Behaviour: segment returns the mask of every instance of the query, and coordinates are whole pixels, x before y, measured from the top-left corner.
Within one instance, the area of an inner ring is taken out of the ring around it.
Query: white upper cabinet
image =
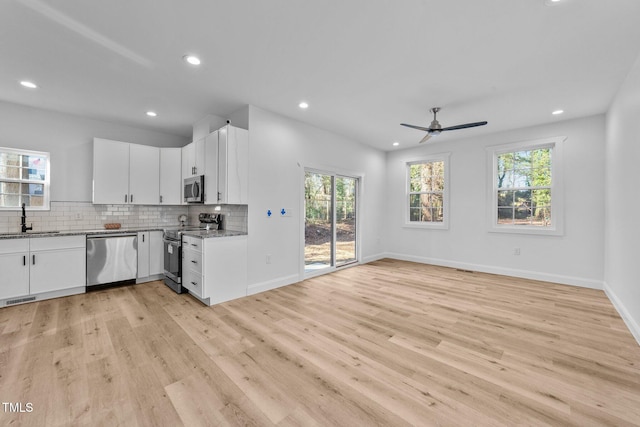
[[[226,204],[247,204],[248,192],[247,193],[248,175],[248,131],[246,130],[228,125],[218,130],[218,153],[217,174],[218,198],[217,203]]]
[[[218,131],[214,131],[205,138],[205,145],[204,162],[206,170],[205,179],[205,204],[218,204],[218,176],[217,172],[218,166]]]
[[[129,144],[129,192],[130,196],[129,203],[148,205],[159,204],[159,191],[160,167],[159,148],[150,146],[134,144]]]
[[[118,204],[129,203],[129,143],[102,139],[94,138],[93,185],[93,204]]]
[[[199,140],[182,147],[182,177],[186,178],[197,175],[203,175],[206,173],[205,168],[205,138]]]
[[[117,141],[94,138],[93,204],[159,204],[159,148]]]
[[[160,203],[164,205],[177,205],[181,204],[182,179],[181,172],[181,148],[160,148],[160,180],[159,184],[160,188]]]

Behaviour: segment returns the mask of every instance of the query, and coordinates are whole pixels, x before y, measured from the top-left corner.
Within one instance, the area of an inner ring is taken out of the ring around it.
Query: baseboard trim
[[[603,290],[603,282],[601,281],[577,277],[536,272],[528,270],[524,270],[461,262],[447,260],[434,258],[421,257],[410,255],[395,253],[385,253],[386,257],[401,260],[461,269],[487,273],[503,275],[528,279],[569,285],[594,289]]]
[[[268,281],[258,283],[249,285],[247,289],[247,295],[252,295],[296,283],[300,281],[299,275],[296,274],[275,279]]]
[[[378,253],[380,254],[370,255],[372,256],[363,257],[361,264],[364,264],[372,262],[377,261],[386,257],[388,257],[386,253]]]
[[[608,284],[606,281],[604,284],[604,289],[605,293],[627,326],[633,336],[640,346],[640,325],[631,315],[625,306]]]

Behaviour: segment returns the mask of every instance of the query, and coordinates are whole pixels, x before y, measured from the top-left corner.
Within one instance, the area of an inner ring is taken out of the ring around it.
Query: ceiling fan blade
[[[432,135],[431,134],[429,131],[419,142],[419,143],[423,143],[430,139]]]
[[[486,125],[489,122],[485,121],[481,121],[483,122],[477,122],[458,125],[444,128],[441,129],[441,131],[445,131],[462,129],[480,126]]]
[[[402,123],[400,124],[403,126],[404,126],[415,129],[424,131],[428,132],[432,129],[429,128],[418,126]]]

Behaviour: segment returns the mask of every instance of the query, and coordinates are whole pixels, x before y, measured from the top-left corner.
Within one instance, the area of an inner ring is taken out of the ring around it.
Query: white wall
[[[602,289],[604,273],[604,207],[602,202],[604,194],[604,162],[605,116],[595,116],[576,120],[563,121],[547,125],[504,132],[482,137],[440,142],[436,142],[415,148],[388,153],[387,162],[388,235],[386,239],[389,255],[397,258],[467,269],[523,277]],[[538,139],[552,136],[567,136],[564,147],[564,167],[565,199],[564,236],[539,236],[487,232],[487,194],[486,147],[501,144]],[[450,152],[450,226],[448,230],[428,230],[402,227],[404,220],[406,162],[426,154]],[[515,247],[521,248],[521,256],[512,255]],[[417,133],[416,140],[422,136]]]
[[[303,253],[302,248],[303,240],[302,225],[305,218],[302,209],[304,166],[343,172],[363,174],[363,190],[361,196],[361,213],[359,227],[361,235],[361,253],[363,260],[373,259],[383,252],[381,230],[385,226],[384,207],[386,174],[384,153],[324,130],[251,106],[249,112],[250,141],[249,214],[248,263],[251,267],[248,273],[249,294],[299,281]],[[291,217],[266,217],[267,210],[277,211],[284,207],[292,211]],[[271,255],[271,264],[266,263],[267,254]]]
[[[637,263],[640,257],[640,222],[640,194],[638,174],[638,168],[640,164],[640,57],[639,57],[616,97],[607,115],[606,170],[606,224],[605,289],[637,340],[640,344],[640,281]]]
[[[92,201],[93,152],[92,147],[93,137],[98,137],[161,147],[179,147],[187,144],[192,139],[173,135],[60,113],[32,108],[9,103],[0,102],[0,146],[39,151],[47,151],[51,153],[51,201]]]

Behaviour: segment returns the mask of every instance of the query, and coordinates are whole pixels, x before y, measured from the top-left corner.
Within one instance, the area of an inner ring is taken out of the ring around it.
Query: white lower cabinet
[[[149,248],[149,232],[138,232],[137,239],[137,279],[149,277],[149,255],[150,257]]]
[[[200,238],[188,236],[183,236],[183,286],[207,305],[211,305],[246,296],[247,290],[247,235],[243,236]]]
[[[0,240],[0,270],[2,274],[0,281],[0,300],[28,295],[29,293],[29,265],[26,263],[29,256],[29,243],[28,239],[10,239],[10,240]]]
[[[0,300],[9,298],[32,295],[47,294],[54,296],[83,292],[86,284],[86,240],[84,235],[80,236],[71,236],[13,239],[8,239],[0,242],[0,267],[3,273],[0,283]],[[64,292],[74,290],[69,293]]]
[[[162,235],[162,231],[148,231],[146,232],[138,232],[138,271],[137,278],[141,281],[156,280],[158,275],[164,274],[164,257]]]
[[[151,231],[149,234],[149,272],[150,276],[160,275],[164,275],[164,256],[163,233],[162,231]]]

